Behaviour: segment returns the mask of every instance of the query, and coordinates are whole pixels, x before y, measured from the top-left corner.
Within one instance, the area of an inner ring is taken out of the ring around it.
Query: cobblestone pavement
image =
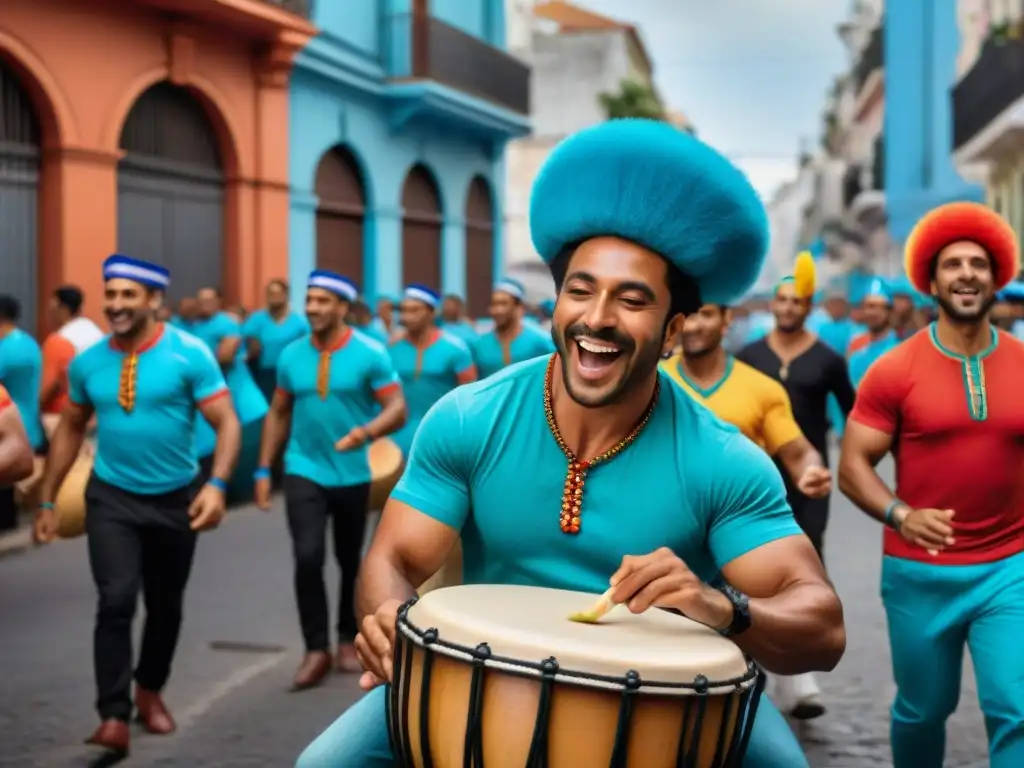
[[[202,539],[189,593],[184,633],[167,698],[181,725],[178,734],[165,738],[137,735],[127,766],[202,768],[288,768],[302,748],[358,696],[354,678],[337,676],[319,690],[295,694],[285,692],[301,649],[291,591],[290,558],[283,516],[246,511],[233,514],[221,530]],[[0,766],[60,768],[90,765],[91,752],[80,743],[96,724],[92,710],[91,627],[94,599],[82,540],[0,559]],[[798,730],[814,768],[873,768],[891,765],[887,747],[888,709],[892,688],[884,620],[878,597],[879,529],[840,498],[834,502],[828,546],[829,568],[845,602],[850,649],[836,672],[823,678],[829,715]],[[984,733],[970,669],[965,673],[963,703],[950,722],[947,767],[980,768],[986,765]],[[214,650],[217,642],[257,645],[246,651]]]

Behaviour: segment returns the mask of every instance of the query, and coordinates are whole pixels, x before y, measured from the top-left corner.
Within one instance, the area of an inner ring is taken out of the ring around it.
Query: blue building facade
[[[319,0],[313,6],[313,20],[322,32],[298,55],[290,86],[290,279],[299,286],[313,267],[333,268],[354,278],[368,299],[396,295],[404,283],[416,282],[469,298],[478,315],[502,262],[503,156],[506,141],[529,132],[529,68],[505,52],[504,0]]]
[[[956,0],[929,0],[925,2],[894,2],[886,4],[884,46],[885,74],[885,163],[884,182],[890,232],[896,242],[904,242],[917,220],[934,206],[955,200],[984,201],[984,189],[963,181],[956,169],[953,156],[953,107],[951,92],[956,80],[956,62],[960,47]]]

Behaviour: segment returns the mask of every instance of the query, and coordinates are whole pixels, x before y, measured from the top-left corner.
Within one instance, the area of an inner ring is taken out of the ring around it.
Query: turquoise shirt
[[[853,335],[854,323],[848,317],[836,321],[829,317],[811,330],[828,346],[838,354],[845,356]]]
[[[193,447],[197,404],[227,392],[227,385],[216,360],[201,341],[173,327],[163,325],[161,333],[138,354],[135,406],[127,413],[118,401],[124,353],[117,348],[110,337],[76,356],[68,368],[69,396],[74,403],[94,408],[97,424],[97,443],[94,472],[103,481],[129,492],[152,495],[165,493],[185,487],[197,476],[199,469]]]
[[[231,392],[233,404],[242,427],[263,418],[268,410],[267,402],[253,378],[246,362],[246,350],[243,342],[233,362],[224,368],[224,375]],[[219,312],[209,318],[196,321],[189,332],[204,342],[215,357],[219,346],[224,339],[242,336],[241,324],[228,314]],[[216,442],[216,433],[201,414],[197,413],[195,450],[199,458],[213,454]]]
[[[404,473],[391,497],[462,532],[465,583],[519,584],[603,593],[625,554],[638,555],[669,547],[702,579],[711,581],[728,562],[773,540],[802,534],[788,506],[781,476],[767,454],[661,374],[661,394],[650,420],[635,441],[615,457],[587,473],[579,535],[566,535],[558,526],[567,462],[547,427],[542,398],[547,359],[535,359],[509,368],[492,377],[459,388],[442,398],[423,420]]]
[[[382,324],[372,322],[365,326],[353,326],[354,330],[358,333],[361,333],[366,336],[382,345],[387,345],[388,341],[388,336]]]
[[[471,346],[473,342],[477,339],[478,335],[473,325],[469,322],[464,320],[454,322],[450,323],[444,322],[440,324],[443,331],[461,340],[466,344]]]
[[[485,378],[496,373],[509,365],[553,353],[555,349],[551,336],[536,325],[524,322],[521,326],[520,332],[509,345],[508,358],[506,360],[504,346],[493,329],[482,335],[473,343],[472,350],[480,378]]]
[[[286,474],[302,477],[323,487],[342,487],[368,483],[371,478],[367,446],[339,453],[334,444],[354,428],[370,422],[379,412],[378,397],[399,386],[399,380],[385,348],[365,335],[348,330],[330,356],[330,377],[327,398],[321,398],[317,385],[321,353],[310,335],[293,342],[282,353],[278,367],[278,387],[293,397],[291,431],[284,458]]]
[[[870,366],[887,352],[899,345],[900,341],[895,331],[891,330],[883,336],[871,342],[851,355],[848,361],[848,371],[852,385],[856,388],[864,377]]]
[[[173,326],[181,330],[188,332],[192,332],[193,322],[184,320],[180,315],[174,314],[168,322]]]
[[[274,319],[266,309],[253,312],[241,327],[241,334],[245,340],[253,339],[260,344],[260,352],[258,360],[258,367],[264,369],[276,369],[280,355],[289,344],[309,333],[308,323],[303,316],[295,312],[289,312],[279,321]]]
[[[395,369],[401,380],[407,407],[407,420],[403,428],[390,436],[407,456],[420,421],[432,406],[443,396],[459,385],[461,376],[470,376],[474,363],[468,346],[457,338],[445,332],[437,331],[433,340],[423,348],[418,348],[406,339],[400,339],[387,348]]]
[[[45,434],[41,426],[39,398],[42,379],[42,355],[40,347],[34,338],[23,330],[15,328],[0,340],[0,383],[6,388],[11,399],[18,409],[26,430],[29,441],[33,449],[39,449],[45,444]]]

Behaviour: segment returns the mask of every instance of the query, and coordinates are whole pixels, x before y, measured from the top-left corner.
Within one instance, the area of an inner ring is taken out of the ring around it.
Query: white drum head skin
[[[713,689],[717,683],[749,676],[748,662],[736,644],[707,627],[682,616],[654,609],[636,616],[623,606],[617,606],[596,625],[568,621],[568,615],[591,607],[600,595],[562,590],[504,585],[465,585],[438,589],[422,596],[407,612],[408,623],[421,632],[433,628],[438,630],[439,654],[445,642],[472,648],[487,642],[493,655],[536,665],[549,657],[556,657],[560,670],[620,678],[635,669],[644,683],[691,684],[698,675],[705,676]]]

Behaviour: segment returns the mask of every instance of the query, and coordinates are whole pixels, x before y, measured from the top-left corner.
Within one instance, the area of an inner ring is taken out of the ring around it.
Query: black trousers
[[[199,479],[184,488],[165,494],[149,496],[134,494],[105,483],[93,475],[86,488],[86,528],[90,566],[99,597],[94,634],[94,667],[97,689],[97,709],[102,719],[131,719],[132,625],[140,590],[145,604],[146,618],[134,679],[140,687],[159,692],[168,680],[182,622],[183,598],[193,562],[197,536],[189,527],[188,507],[202,484]]]
[[[329,519],[332,527],[334,552],[341,574],[337,631],[339,643],[351,643],[358,632],[355,611],[355,585],[361,558],[361,551],[367,523],[370,487],[368,483],[341,487],[322,487],[307,479],[293,475],[286,475],[284,481],[288,523],[292,541],[295,566],[294,581],[300,622],[307,652],[326,651],[330,649],[329,616],[326,586],[323,573],[326,556],[326,527]]]
[[[19,510],[15,500],[15,490],[13,486],[10,487],[0,488],[0,533],[8,531],[14,530],[18,527],[19,519]]]
[[[811,499],[793,488],[788,495],[788,500],[795,517],[796,521],[810,540],[822,561],[824,563],[823,549],[824,537],[828,522],[830,499],[826,497],[821,499]]]

